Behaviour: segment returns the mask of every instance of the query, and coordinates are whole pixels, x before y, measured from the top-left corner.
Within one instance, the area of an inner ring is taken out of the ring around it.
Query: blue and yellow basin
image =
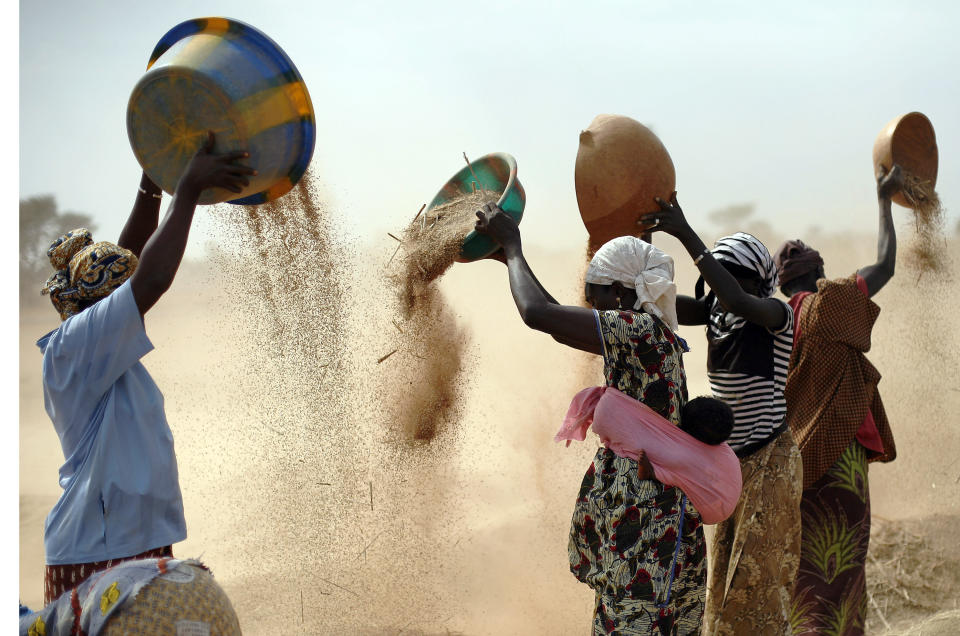
[[[250,205],[274,200],[289,191],[305,173],[315,146],[315,117],[306,85],[291,60],[275,42],[252,26],[229,18],[212,17],[185,21],[167,32],[155,47],[145,73],[132,91],[127,110],[127,131],[135,156],[148,176],[165,191],[172,194],[185,167],[212,129],[216,136],[215,153],[244,149],[250,153],[248,163],[260,173],[250,179],[250,185],[238,194],[217,187],[203,191],[199,203],[208,204],[223,202]]]
[[[497,202],[500,208],[519,223],[522,218],[525,205],[525,192],[517,177],[517,165],[514,157],[506,153],[491,153],[471,162],[469,166],[465,166],[451,178],[435,196],[428,206],[426,213],[440,205],[470,194],[482,186],[484,190],[503,192]],[[481,259],[491,255],[501,246],[487,236],[480,234],[474,230],[470,232],[464,241],[457,262],[469,262]],[[476,189],[472,184],[478,182]]]

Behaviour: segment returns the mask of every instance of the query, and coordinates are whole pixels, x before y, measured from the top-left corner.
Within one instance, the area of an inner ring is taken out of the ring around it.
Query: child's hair
[[[706,444],[717,445],[726,441],[731,435],[735,421],[732,409],[724,401],[711,397],[701,396],[687,402],[681,412],[681,420],[680,429]]]

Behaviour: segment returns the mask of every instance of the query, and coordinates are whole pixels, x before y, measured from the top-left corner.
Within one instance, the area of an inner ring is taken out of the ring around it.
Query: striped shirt
[[[771,330],[726,312],[714,298],[707,326],[708,351],[707,366],[709,383],[715,396],[730,405],[735,415],[735,425],[728,442],[739,457],[746,457],[759,449],[785,429],[786,404],[784,394],[788,366],[793,344],[793,313],[784,302],[785,324],[777,330]]]

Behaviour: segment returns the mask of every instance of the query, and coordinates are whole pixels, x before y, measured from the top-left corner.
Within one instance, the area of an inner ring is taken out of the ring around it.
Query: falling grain
[[[909,246],[907,262],[911,269],[917,272],[917,281],[926,273],[940,274],[946,270],[948,265],[947,242],[944,232],[944,211],[938,194],[929,180],[922,180],[908,172],[904,177],[904,182],[901,192],[913,211],[916,233]]]

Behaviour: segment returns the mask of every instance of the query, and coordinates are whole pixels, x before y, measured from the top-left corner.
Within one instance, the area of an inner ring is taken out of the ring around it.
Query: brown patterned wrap
[[[738,504],[731,517],[717,525],[708,560],[708,589],[703,636],[785,636],[790,634],[790,607],[800,559],[801,541],[801,514],[800,509],[802,468],[800,454],[789,432],[785,429],[772,441],[754,454],[741,459],[743,490]]]
[[[864,356],[871,346],[871,330],[881,309],[858,289],[855,275],[834,281],[822,279],[817,282],[818,292],[808,296],[802,303],[798,324],[801,334],[792,351],[785,391],[788,424],[803,457],[803,487],[809,488],[835,463],[852,441],[870,409],[883,443],[884,454],[871,453],[870,461],[890,462],[897,456],[893,438],[877,386],[882,375]]]

